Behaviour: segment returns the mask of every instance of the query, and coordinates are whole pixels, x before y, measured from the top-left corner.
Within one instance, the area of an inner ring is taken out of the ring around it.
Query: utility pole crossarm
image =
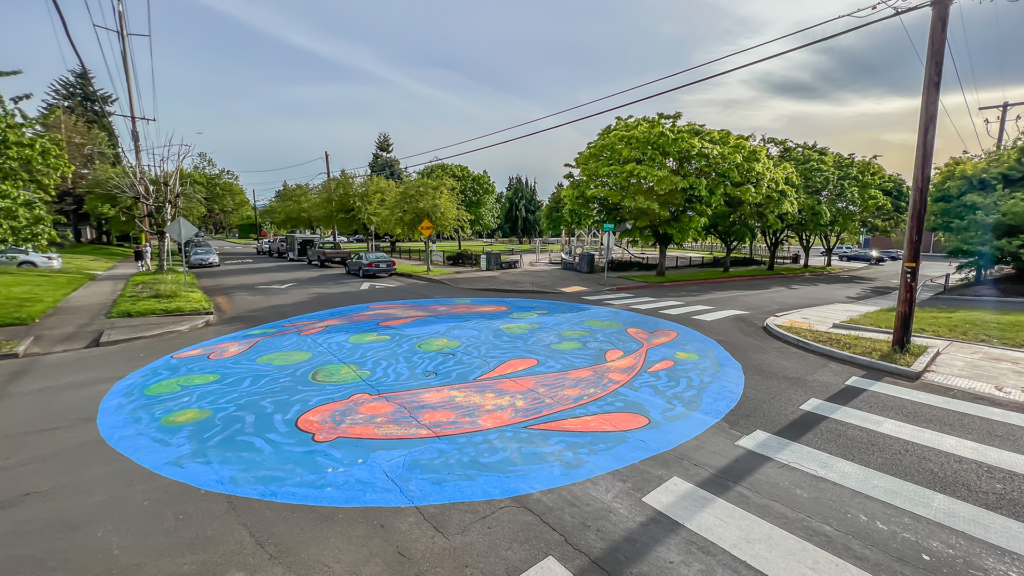
[[[999,128],[997,138],[996,149],[1001,151],[1005,133],[1006,122],[1009,109],[1018,106],[1024,105],[1024,102],[1011,103],[1005,100],[1002,104],[983,107],[979,107],[979,111],[998,109],[1002,112],[999,117]],[[989,120],[985,120],[987,126]]]
[[[1011,103],[1007,101],[1002,104],[996,105],[987,106],[978,108],[979,112],[980,111],[995,109],[1001,109],[1005,106],[1008,108],[1012,108],[1012,107],[1024,105],[1024,102]]]

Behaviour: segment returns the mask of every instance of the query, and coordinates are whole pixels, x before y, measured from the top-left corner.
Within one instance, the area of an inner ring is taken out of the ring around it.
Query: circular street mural
[[[162,475],[207,490],[274,501],[328,506],[403,506],[472,501],[516,496],[577,482],[632,464],[689,440],[723,417],[738,402],[744,386],[741,366],[714,341],[678,324],[618,309],[545,300],[476,298],[403,301],[344,307],[302,316],[222,337],[165,357],[127,376],[111,389],[99,407],[98,426],[107,442],[134,461]]]

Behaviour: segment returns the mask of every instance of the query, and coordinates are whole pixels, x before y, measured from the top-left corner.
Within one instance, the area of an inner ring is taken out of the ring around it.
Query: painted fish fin
[[[249,349],[257,342],[265,337],[260,337],[225,343],[188,350],[173,355],[172,358],[187,358],[207,355],[209,359],[221,359],[234,356]]]
[[[527,358],[508,360],[489,372],[474,379],[479,380],[501,376],[524,370],[536,366],[539,362],[537,359]]]
[[[645,348],[653,348],[663,344],[672,340],[678,336],[677,332],[669,330],[661,330],[651,333],[639,328],[627,328],[627,333],[642,343]]]
[[[319,321],[314,321],[310,320],[312,321],[304,321],[285,324],[283,326],[287,327],[300,326],[314,323]]]
[[[646,417],[636,413],[622,412],[607,413],[577,417],[531,425],[528,429],[565,432],[618,432],[634,430],[646,426],[651,421]]]
[[[619,358],[623,356],[624,352],[621,350],[615,349],[611,349],[613,350],[608,350],[605,354],[605,360],[610,362]]]
[[[671,360],[663,360],[653,365],[645,371],[649,373],[660,371],[671,367],[675,365],[675,362]]]
[[[403,324],[411,322],[420,319],[420,317],[415,317],[411,318],[404,318],[384,321],[379,323],[378,326],[394,326]]]
[[[321,327],[313,328],[312,329],[300,332],[299,335],[304,336],[315,334],[324,330],[328,327],[322,325]]]

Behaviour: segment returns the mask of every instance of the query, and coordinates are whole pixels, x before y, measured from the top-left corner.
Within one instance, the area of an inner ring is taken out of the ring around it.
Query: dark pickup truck
[[[352,256],[352,251],[344,248],[340,242],[326,241],[319,241],[312,249],[307,252],[307,264],[311,264],[315,263],[322,268],[331,263],[335,263],[344,265]]]

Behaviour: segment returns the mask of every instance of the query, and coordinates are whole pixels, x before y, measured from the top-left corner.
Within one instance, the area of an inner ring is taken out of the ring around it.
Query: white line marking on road
[[[667,310],[663,310],[657,311],[663,314],[674,315],[713,308],[712,306],[696,305],[694,306],[689,306],[680,308],[676,308]]]
[[[1024,455],[1018,454],[890,419],[812,398],[799,408],[805,410],[898,438],[1019,473],[1024,474]]]
[[[613,294],[609,295],[586,296],[582,299],[593,300],[604,300],[608,299],[630,297],[634,295],[628,294]]]
[[[244,263],[250,263],[254,261],[250,259],[244,259],[242,260],[232,260],[224,261],[223,264]]]
[[[636,309],[649,309],[669,306],[685,304],[681,301],[670,301],[665,301],[635,305],[629,307]]]
[[[623,300],[611,300],[606,303],[613,304],[625,304],[641,302],[646,302],[655,300],[655,298],[645,297],[640,297],[636,298],[631,298]]]
[[[272,288],[281,289],[289,287],[293,285],[295,285],[295,283],[287,283],[289,284],[271,285],[264,285],[256,286],[256,288]]]
[[[385,288],[386,287],[394,287],[398,285],[393,284],[382,283],[372,282],[365,282],[361,285],[360,290]]]
[[[827,575],[869,576],[865,572],[785,531],[677,477],[674,477],[644,497],[643,501],[762,572],[770,576],[813,576]]]
[[[554,558],[551,556],[548,557],[525,572],[520,576],[574,576],[569,571]]]
[[[693,317],[695,319],[710,321],[735,315],[746,314],[746,311],[734,310],[722,310]]]
[[[811,473],[851,489],[958,530],[1019,554],[1024,554],[1024,524],[933,491],[758,430],[735,443],[740,446]]]
[[[858,377],[852,377],[845,384],[849,386],[855,386],[868,390],[906,399],[985,418],[1024,427],[1024,414],[1009,411],[931,394]]]

